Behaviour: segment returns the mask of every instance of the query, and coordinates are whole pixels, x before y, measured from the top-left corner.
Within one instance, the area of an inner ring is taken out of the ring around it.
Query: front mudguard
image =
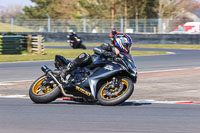
[[[137,81],[137,72],[133,72],[131,73],[126,71],[122,72],[127,74],[126,75],[134,82],[132,83],[136,83]]]

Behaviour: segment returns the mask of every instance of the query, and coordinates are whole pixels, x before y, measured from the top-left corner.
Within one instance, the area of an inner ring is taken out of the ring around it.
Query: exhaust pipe
[[[45,74],[48,74],[48,72],[52,72],[53,71],[46,66],[47,65],[43,65],[42,64],[41,69]]]
[[[65,93],[63,86],[62,86],[52,73],[52,70],[45,65],[44,64],[41,68],[41,69],[44,73],[52,78],[54,78],[52,79],[56,82],[60,89],[62,93],[65,97],[68,97],[69,95]]]

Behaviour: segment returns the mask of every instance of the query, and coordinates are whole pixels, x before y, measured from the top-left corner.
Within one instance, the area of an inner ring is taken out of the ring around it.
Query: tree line
[[[87,16],[87,18],[96,19],[118,19],[123,16],[126,19],[144,19],[165,18],[169,18],[183,14],[183,10],[186,11],[192,12],[200,8],[199,3],[195,0],[31,0],[36,6],[25,6],[23,9],[23,13],[17,17],[31,19],[36,18],[38,19],[47,18],[47,14],[54,19],[78,19],[84,17],[82,16]]]
[[[16,18],[31,19],[42,19],[47,18],[48,14],[52,19],[76,19],[83,18],[83,16],[87,16],[87,18],[94,19],[118,19],[123,16],[126,19],[143,19],[166,18],[177,18],[184,15],[185,12],[189,12],[192,13],[199,9],[200,9],[200,3],[195,0],[30,0],[36,5],[32,6],[27,6],[23,7],[17,4],[15,7],[1,7],[0,12],[0,19],[12,17]]]

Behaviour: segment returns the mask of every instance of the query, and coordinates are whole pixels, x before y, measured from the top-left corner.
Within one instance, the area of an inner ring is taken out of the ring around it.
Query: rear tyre
[[[55,100],[59,97],[61,96],[61,92],[58,86],[54,83],[53,79],[49,78],[48,78],[44,75],[39,78],[34,82],[33,83],[30,88],[29,91],[29,95],[31,100],[35,103],[49,103]],[[50,82],[44,85],[43,82],[47,80],[48,82]]]
[[[113,81],[105,83],[100,87],[100,88],[97,95],[97,100],[98,100],[100,104],[107,106],[109,106],[118,105],[122,103],[129,98],[132,94],[134,90],[134,85],[131,79],[127,78],[126,79],[125,77],[120,80],[120,84],[119,87],[112,89],[113,88],[109,88],[109,86],[112,82]]]

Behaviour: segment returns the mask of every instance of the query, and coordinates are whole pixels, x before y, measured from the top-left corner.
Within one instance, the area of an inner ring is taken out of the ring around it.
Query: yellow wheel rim
[[[121,86],[123,83],[123,88],[120,92],[115,95],[111,97],[107,96],[105,88],[113,82],[110,82],[104,85],[101,90],[100,94],[103,99],[106,100],[112,100],[116,99],[120,97],[125,93],[127,92],[128,88],[128,82],[126,80],[122,79],[121,82]],[[109,93],[110,91],[110,93],[114,93],[120,89],[121,88],[113,88],[115,89],[110,89]]]
[[[32,92],[36,95],[43,95],[50,92],[51,91],[56,87],[52,88],[51,88],[47,86],[41,86],[41,84],[46,78],[46,76],[44,76],[42,77],[38,80],[36,81],[32,88]]]

